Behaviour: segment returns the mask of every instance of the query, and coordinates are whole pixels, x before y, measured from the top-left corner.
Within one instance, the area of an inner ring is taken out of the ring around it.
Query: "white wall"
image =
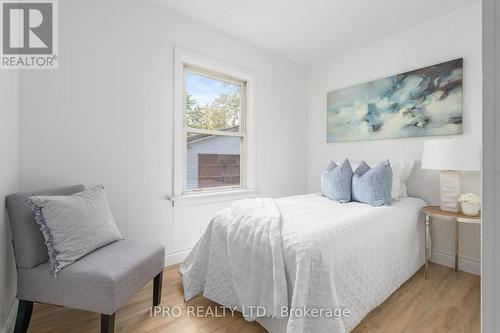
[[[340,54],[334,58],[313,67],[309,73],[309,99],[308,110],[309,114],[308,171],[308,191],[317,191],[320,187],[320,173],[330,159],[339,160],[347,157],[357,160],[377,161],[387,158],[406,158],[421,161],[422,143],[430,137],[339,143],[326,143],[326,96],[327,92],[359,83],[365,82],[460,57],[464,57],[464,135],[481,143],[482,100],[481,53],[481,6],[479,2],[460,10],[432,20],[413,28],[384,38],[358,48]],[[439,175],[437,171],[423,170],[419,168],[412,176],[409,187],[410,194],[421,197],[433,204],[439,204]],[[480,260],[480,226],[463,225],[461,229],[461,255],[472,271],[478,272],[479,265],[473,265]],[[453,253],[453,228],[449,223],[436,223],[432,229],[434,254],[436,260],[451,260],[446,254]],[[480,194],[480,177],[478,173],[469,173],[464,176],[464,190]]]
[[[7,213],[5,207],[5,195],[16,192],[18,188],[18,75],[16,71],[1,71],[0,74],[0,332],[11,332],[13,328],[12,326],[15,313],[14,303],[16,292],[16,271],[11,240],[10,229],[7,218]]]
[[[306,188],[306,132],[303,127],[306,122],[306,72],[297,66],[204,26],[189,21],[144,1],[87,1],[67,0],[59,1],[60,21],[60,60],[59,71],[26,71],[21,74],[20,133],[20,189],[25,190],[79,183],[89,186],[99,183],[104,184],[114,216],[121,231],[128,238],[164,243],[173,260],[180,260],[199,237],[201,229],[215,212],[229,203],[208,204],[197,207],[176,207],[174,211],[166,199],[172,189],[172,157],[173,65],[174,46],[179,46],[255,73],[256,83],[256,120],[257,182],[262,196],[281,196],[304,192]]]

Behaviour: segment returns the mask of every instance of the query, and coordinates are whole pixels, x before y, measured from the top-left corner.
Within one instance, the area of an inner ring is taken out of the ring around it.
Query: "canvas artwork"
[[[381,79],[329,92],[327,96],[327,141],[331,142],[411,137],[435,135],[453,135],[462,133],[462,95],[463,58],[453,60]]]

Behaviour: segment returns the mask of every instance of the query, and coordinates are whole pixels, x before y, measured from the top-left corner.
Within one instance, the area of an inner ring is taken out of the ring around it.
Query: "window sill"
[[[220,202],[237,200],[242,199],[251,198],[255,198],[258,193],[258,189],[232,189],[234,190],[218,191],[209,192],[201,193],[191,193],[179,195],[169,199],[173,206],[188,206]]]

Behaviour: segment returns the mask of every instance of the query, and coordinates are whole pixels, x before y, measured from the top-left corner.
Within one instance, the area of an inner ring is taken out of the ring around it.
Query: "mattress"
[[[267,312],[264,316],[244,316],[248,320],[256,320],[271,333],[286,332],[349,332],[373,309],[385,300],[424,264],[424,226],[422,222],[421,209],[426,203],[419,198],[404,198],[394,202],[391,206],[374,207],[356,202],[341,204],[317,194],[308,194],[277,199],[267,202],[253,202],[256,206],[273,205],[279,214],[279,233],[274,236],[272,225],[276,221],[268,216],[274,216],[271,206],[267,209],[270,213],[266,215],[252,211],[250,201],[240,205],[246,207],[246,212],[235,214],[235,208],[223,211],[215,217],[180,269],[183,278],[185,298],[189,299],[202,291],[205,297],[225,306],[241,309],[246,305],[260,306],[249,302],[266,303],[285,298],[287,309],[280,314]],[[237,225],[247,223],[247,229],[241,229],[248,234],[248,221],[254,223],[260,234],[265,234],[263,240],[253,237],[246,245],[244,241],[235,242],[231,240],[231,225],[236,224],[237,216],[243,219]],[[235,261],[231,253],[245,253],[255,261],[262,257],[260,266],[248,267],[252,261]],[[280,251],[262,251],[276,236],[281,240]],[[279,273],[283,273],[285,283],[279,283]],[[241,274],[238,268],[246,268],[246,276]],[[276,259],[276,253],[282,257],[282,263]],[[249,219],[252,215],[267,217]],[[255,289],[256,297],[249,297]],[[253,253],[256,248],[261,248],[260,252]],[[269,224],[271,228],[261,229]]]

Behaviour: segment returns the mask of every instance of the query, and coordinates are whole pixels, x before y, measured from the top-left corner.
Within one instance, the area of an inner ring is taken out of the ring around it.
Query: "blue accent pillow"
[[[362,161],[354,172],[352,180],[352,200],[369,204],[373,206],[391,205],[392,171],[389,160],[385,160],[385,161],[372,168],[366,163]]]
[[[347,159],[338,166],[335,162],[331,161],[324,172],[322,173],[321,180],[321,184],[322,194],[328,198],[343,203],[351,202],[351,184],[353,172],[349,162]]]

